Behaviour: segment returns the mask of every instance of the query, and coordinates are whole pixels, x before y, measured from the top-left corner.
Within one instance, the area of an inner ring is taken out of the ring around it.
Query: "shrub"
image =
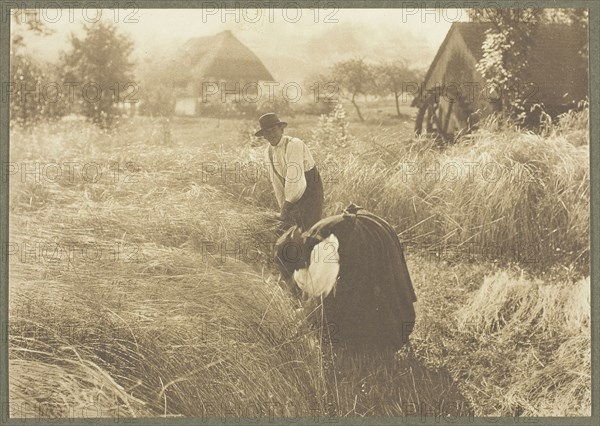
[[[327,114],[322,114],[319,118],[318,126],[312,131],[312,140],[318,147],[344,147],[350,136],[348,132],[348,121],[346,113],[341,103],[337,103],[331,112]]]

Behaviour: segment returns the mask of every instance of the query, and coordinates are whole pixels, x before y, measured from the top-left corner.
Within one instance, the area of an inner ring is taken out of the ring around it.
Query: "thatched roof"
[[[539,100],[547,104],[560,104],[585,98],[588,92],[587,64],[583,63],[582,59],[578,52],[582,47],[581,31],[574,26],[563,24],[541,24],[534,35],[527,74],[525,78],[528,83],[534,83],[538,89],[536,95]],[[440,47],[427,73],[424,81],[427,88],[439,82],[428,81],[436,67],[446,65],[441,63],[443,53],[452,37],[461,37],[473,57],[479,62],[483,54],[482,44],[486,36],[486,31],[492,27],[491,23],[454,22]]]
[[[176,84],[185,85],[194,81],[226,81],[239,82],[272,81],[273,77],[256,55],[233,35],[231,31],[224,31],[213,36],[193,38],[187,41],[176,53],[171,61],[172,75]]]

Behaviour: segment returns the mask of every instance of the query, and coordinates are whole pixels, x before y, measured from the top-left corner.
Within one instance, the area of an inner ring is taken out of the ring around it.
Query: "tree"
[[[528,60],[532,44],[532,36],[543,17],[543,9],[529,8],[522,9],[472,9],[470,12],[472,21],[487,21],[492,23],[492,28],[486,31],[486,37],[482,46],[483,54],[481,59],[477,65],[477,69],[481,72],[488,84],[501,94],[498,107],[519,120],[525,119],[527,99],[521,96],[528,91],[523,90],[526,83],[524,73],[528,66]]]
[[[140,107],[139,112],[144,115],[159,116],[169,117],[173,114],[176,99],[173,85],[166,83],[170,81],[168,66],[165,59],[153,57],[143,61],[139,69],[140,91],[139,89]]]
[[[55,32],[47,26],[40,17],[40,11],[35,9],[26,9],[16,8],[12,14],[13,20],[13,25],[11,38],[12,40],[12,47],[24,47],[24,38],[22,33],[24,29],[36,35],[50,35]]]
[[[13,14],[13,26],[11,38],[10,61],[10,81],[9,85],[10,99],[9,105],[11,122],[17,123],[21,125],[27,125],[35,122],[45,115],[55,115],[59,109],[56,102],[52,102],[54,99],[52,91],[44,91],[55,75],[52,67],[48,64],[43,63],[27,53],[25,41],[25,33],[41,36],[51,35],[53,31],[44,24],[39,15],[39,11],[32,9],[16,9]]]
[[[133,83],[131,72],[134,64],[130,59],[134,44],[128,36],[120,33],[114,24],[100,21],[93,24],[84,26],[85,36],[81,39],[73,34],[70,35],[71,50],[61,56],[65,71],[65,82],[69,82],[76,88],[77,100],[83,114],[101,126],[109,126],[118,114],[115,104],[124,101],[129,102],[134,101],[131,96],[136,87]]]
[[[588,9],[584,8],[554,8],[550,9],[544,9],[544,21],[549,22],[563,23],[571,26],[578,30],[578,34],[581,47],[578,53],[580,54],[586,69],[589,58],[589,22]]]
[[[19,51],[11,51],[10,72],[11,79],[9,88],[10,94],[10,116],[11,122],[24,126],[32,124],[44,118],[56,118],[64,115],[67,109],[66,97],[62,94],[58,81],[60,72],[54,64],[37,61],[29,55]]]
[[[344,97],[348,98],[354,107],[360,120],[364,121],[362,114],[356,101],[357,96],[369,94],[375,92],[375,81],[373,73],[373,67],[367,63],[362,59],[350,59],[352,60],[341,61],[333,65],[332,70],[332,76],[339,89],[339,93]]]
[[[515,118],[522,120],[526,118],[525,100],[520,95],[525,91],[521,90],[525,84],[524,72],[527,68],[532,44],[532,37],[538,25],[545,23],[561,23],[573,26],[577,30],[580,43],[581,66],[587,69],[589,52],[588,27],[588,9],[558,8],[545,9],[529,8],[522,9],[469,9],[470,19],[476,22],[492,22],[492,28],[486,32],[486,38],[482,47],[483,55],[477,67],[489,84],[496,88],[502,94],[500,107]]]
[[[339,85],[334,82],[332,76],[326,73],[320,73],[316,72],[306,77],[304,81],[304,90],[311,95],[305,97],[307,100],[304,110],[305,113],[319,115],[331,113],[338,103],[339,101]]]
[[[405,61],[400,60],[392,62],[383,62],[375,66],[374,71],[376,78],[378,92],[382,95],[389,95],[390,93],[394,96],[396,108],[397,116],[401,117],[399,101],[400,96],[406,91],[412,88],[414,84],[419,84],[418,76],[414,71],[410,69]]]

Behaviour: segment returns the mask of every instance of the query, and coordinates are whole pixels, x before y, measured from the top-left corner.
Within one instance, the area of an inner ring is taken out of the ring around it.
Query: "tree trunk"
[[[355,108],[358,116],[361,122],[364,122],[364,119],[356,102],[355,101],[356,94],[353,94],[351,101],[351,102]]]
[[[397,114],[398,117],[401,117],[401,115],[399,107],[399,101],[398,99],[400,95],[400,93],[394,92],[395,100],[395,102]]]

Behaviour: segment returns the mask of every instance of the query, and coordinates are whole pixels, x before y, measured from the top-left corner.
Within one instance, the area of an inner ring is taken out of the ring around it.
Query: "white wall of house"
[[[195,97],[190,97],[186,98],[180,98],[176,99],[175,106],[175,115],[183,115],[192,116],[196,114],[196,110],[197,100]]]

